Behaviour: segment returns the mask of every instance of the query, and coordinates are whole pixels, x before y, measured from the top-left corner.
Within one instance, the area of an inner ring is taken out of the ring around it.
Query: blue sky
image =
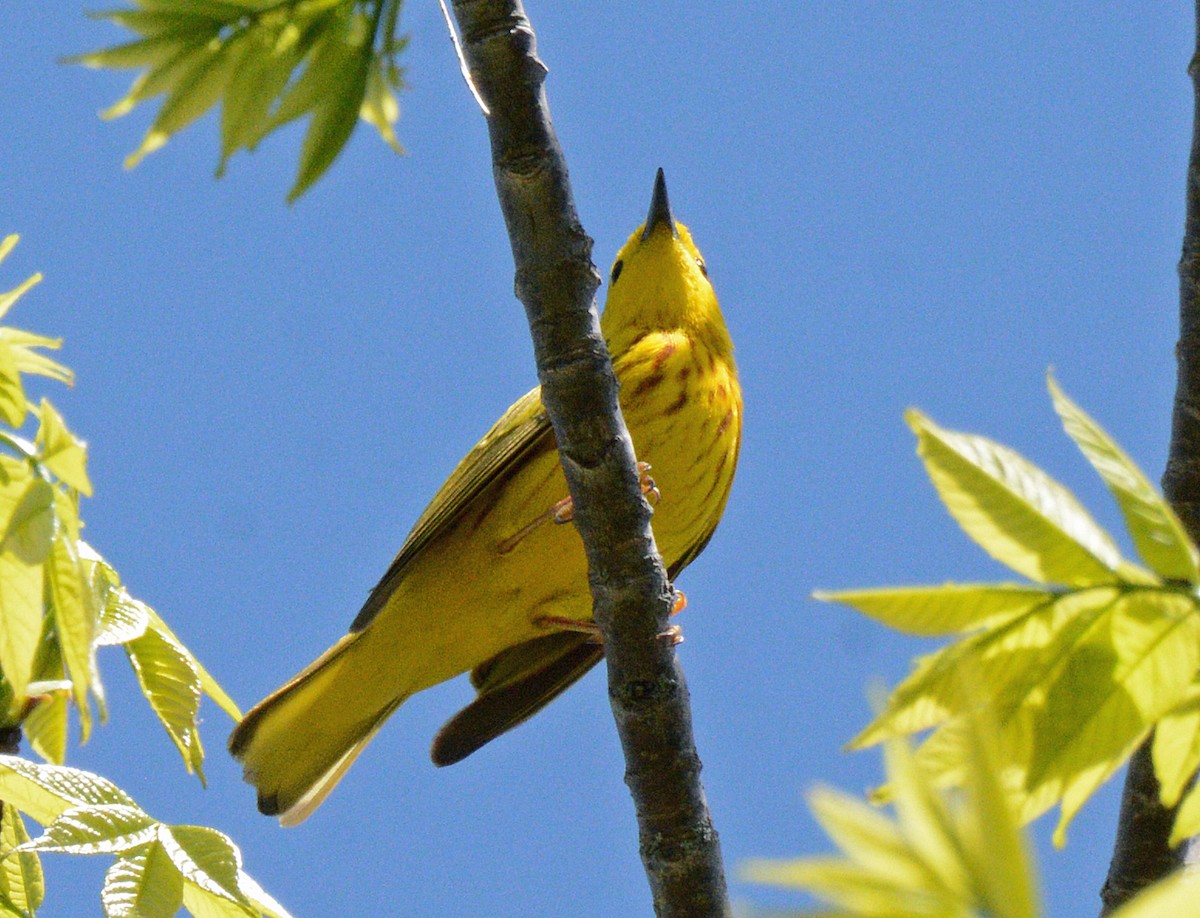
[[[679,581],[689,598],[681,654],[691,689],[706,788],[730,868],[747,858],[827,851],[802,797],[819,780],[854,792],[879,781],[879,755],[840,750],[869,718],[868,685],[897,682],[929,644],[897,636],[847,610],[810,601],[811,589],[1004,577],[945,516],[919,465],[900,413],[915,404],[946,426],[985,433],[1015,447],[1065,482],[1113,529],[1119,515],[1058,427],[1044,390],[1046,367],[1157,479],[1168,441],[1186,150],[1190,135],[1191,18],[1184,4],[823,3],[742,5],[528,1],[580,213],[602,271],[645,213],[655,167],[665,168],[674,209],[703,250],[737,347],[747,405],[744,449],[727,515],[711,546]],[[342,634],[436,486],[499,413],[535,382],[530,345],[491,179],[485,125],[462,84],[435,2],[411,2],[403,15],[411,42],[397,158],[364,126],[324,180],[292,208],[285,206],[301,137],[292,129],[237,157],[216,183],[217,129],[210,116],[126,174],[120,160],[138,144],[152,111],[103,124],[95,113],[123,94],[129,76],[57,65],[56,58],[121,40],[76,3],[10,4],[0,60],[0,230],[24,235],[0,276],[3,290],[39,269],[48,279],[9,316],[13,324],[67,338],[62,358],[78,372],[74,390],[45,389],[89,444],[96,495],[84,508],[88,539],[115,564],[133,593],[158,609],[243,707],[251,704]],[[254,811],[252,794],[223,750],[229,720],[206,708],[207,791],[186,776],[116,650],[101,656],[113,721],[70,760],[114,779],[159,819],[220,827],[241,845],[248,870],[297,915],[615,916],[650,912],[630,801],[600,672],[532,721],[452,769],[434,770],[426,755],[433,732],[470,694],[462,679],[408,701],[323,808],[300,829],[285,831]],[[1035,827],[1050,915],[1093,914],[1108,858],[1119,788],[1114,784],[1083,810],[1063,852],[1050,849],[1048,819]],[[55,859],[45,916],[91,914],[107,859]],[[734,898],[782,901],[734,881]]]

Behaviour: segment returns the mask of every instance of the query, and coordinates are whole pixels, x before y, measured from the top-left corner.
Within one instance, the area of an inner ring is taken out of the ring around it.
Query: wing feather
[[[363,631],[385,605],[409,564],[436,538],[455,523],[486,488],[511,474],[528,455],[557,447],[552,429],[541,402],[540,387],[532,390],[511,406],[492,428],[462,460],[418,519],[405,542],[384,576],[374,588],[350,628],[350,632]]]

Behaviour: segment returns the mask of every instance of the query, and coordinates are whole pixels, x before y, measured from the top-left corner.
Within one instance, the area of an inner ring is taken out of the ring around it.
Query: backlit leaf
[[[1126,525],[1142,559],[1163,579],[1200,583],[1196,552],[1175,513],[1133,462],[1093,419],[1066,396],[1051,376],[1047,380],[1055,408],[1066,430],[1108,486],[1123,513]]]
[[[41,906],[44,896],[44,880],[39,857],[36,853],[25,851],[14,853],[15,848],[31,840],[17,807],[3,804],[0,808],[0,895],[17,909],[31,914]]]
[[[1038,605],[1054,599],[1056,595],[1043,589],[1015,584],[944,584],[946,585],[813,593],[814,598],[848,605],[881,622],[904,632],[919,635],[944,635],[995,624],[1029,611]]]
[[[159,842],[156,840],[117,859],[107,873],[101,896],[107,918],[174,918],[183,904],[183,879]]]
[[[63,812],[75,806],[94,804],[119,804],[134,805],[132,799],[111,782],[90,773],[64,766],[34,763],[16,756],[0,755],[0,798],[13,803],[22,811],[43,825],[48,825]]]
[[[910,410],[905,417],[918,437],[918,451],[943,502],[968,535],[997,560],[1034,581],[1080,586],[1114,582],[1121,559],[1115,545],[1070,492],[1015,452],[986,438],[944,430],[920,413]]]
[[[157,823],[138,807],[126,804],[103,804],[72,807],[64,811],[45,828],[42,835],[27,844],[27,850],[79,854],[121,853],[135,849],[154,839],[157,831]]]

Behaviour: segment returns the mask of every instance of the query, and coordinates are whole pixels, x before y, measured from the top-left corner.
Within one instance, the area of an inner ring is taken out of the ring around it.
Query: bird
[[[512,405],[457,466],[420,517],[344,636],[288,682],[253,707],[232,731],[228,747],[258,792],[258,809],[288,827],[308,819],[399,705],[416,693],[468,672],[477,697],[438,731],[430,755],[439,767],[459,761],[539,711],[603,659],[604,648],[593,620],[587,567],[553,433],[537,387]],[[743,421],[742,397],[730,336],[703,259],[687,228],[673,218],[662,170],[657,170],[648,217],[630,236],[612,264],[601,328],[619,385],[619,403],[637,455],[644,494],[653,502],[652,529],[671,581],[706,547],[724,512],[738,460]]]

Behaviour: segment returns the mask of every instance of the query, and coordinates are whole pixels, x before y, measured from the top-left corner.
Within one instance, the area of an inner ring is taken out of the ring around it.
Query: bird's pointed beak
[[[678,235],[674,219],[673,219],[668,198],[663,170],[660,166],[657,172],[649,211],[641,237],[643,241],[649,239],[658,226],[663,225],[667,226],[674,237]]]

